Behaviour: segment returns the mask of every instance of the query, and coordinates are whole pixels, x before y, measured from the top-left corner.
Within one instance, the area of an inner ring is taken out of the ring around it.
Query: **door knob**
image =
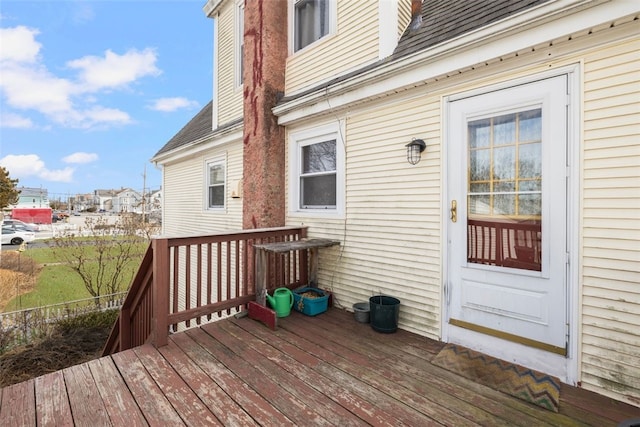
[[[457,202],[456,200],[452,200],[451,203],[451,207],[450,211],[451,215],[450,217],[452,222],[455,223],[457,222]]]

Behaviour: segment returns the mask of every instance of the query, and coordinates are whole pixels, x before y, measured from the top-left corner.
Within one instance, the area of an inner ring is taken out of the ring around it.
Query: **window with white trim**
[[[343,195],[342,185],[344,181],[342,144],[337,126],[327,126],[316,129],[292,134],[290,147],[291,181],[291,207],[298,212],[314,212],[337,213],[341,211]]]
[[[235,58],[235,86],[238,87],[242,86],[243,82],[243,67],[244,45],[244,0],[239,0],[236,4],[236,12],[235,17],[236,17]]]
[[[333,32],[333,28],[335,27],[336,1],[330,0],[293,0],[293,41],[294,39],[293,51],[296,52],[300,50]]]
[[[225,207],[226,191],[226,169],[224,160],[207,161],[206,168],[206,186],[207,208],[210,209],[221,209]]]

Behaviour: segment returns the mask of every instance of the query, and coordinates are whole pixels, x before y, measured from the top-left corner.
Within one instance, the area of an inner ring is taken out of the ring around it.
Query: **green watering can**
[[[269,303],[276,313],[277,317],[285,317],[289,316],[292,307],[294,302],[294,298],[293,294],[291,290],[287,288],[278,288],[273,292],[273,297],[266,293],[266,297]]]

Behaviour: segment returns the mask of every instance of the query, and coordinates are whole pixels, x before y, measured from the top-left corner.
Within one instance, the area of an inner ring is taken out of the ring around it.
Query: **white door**
[[[446,289],[448,332],[449,340],[474,347],[465,331],[474,331],[475,341],[480,336],[490,336],[561,356],[566,354],[568,329],[567,304],[567,76],[563,75],[458,99],[448,102],[448,231],[448,281]]]

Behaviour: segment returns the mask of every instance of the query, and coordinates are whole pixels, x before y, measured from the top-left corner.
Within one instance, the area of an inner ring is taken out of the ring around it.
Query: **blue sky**
[[[96,189],[129,187],[141,191],[146,166],[146,189],[159,189],[162,174],[148,160],[212,98],[213,22],[203,12],[204,0],[110,0],[103,1],[24,0],[0,0],[0,165],[8,169],[11,177],[19,179],[19,186],[48,189],[50,199],[64,199],[69,195],[92,192]]]

